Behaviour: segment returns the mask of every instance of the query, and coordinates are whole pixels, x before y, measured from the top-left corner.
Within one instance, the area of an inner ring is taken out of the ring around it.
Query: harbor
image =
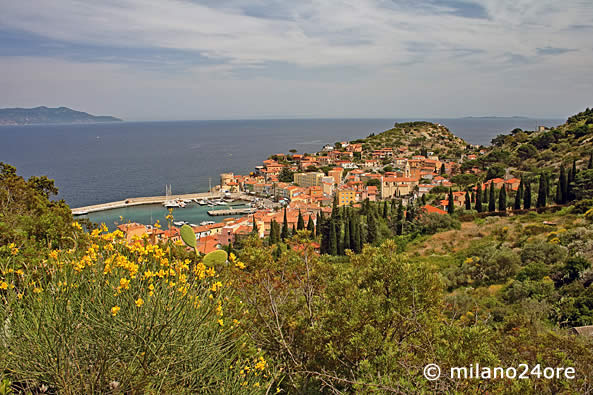
[[[232,209],[212,210],[208,211],[208,215],[213,216],[230,216],[241,215],[252,214],[256,212],[255,208],[248,207],[250,208]]]

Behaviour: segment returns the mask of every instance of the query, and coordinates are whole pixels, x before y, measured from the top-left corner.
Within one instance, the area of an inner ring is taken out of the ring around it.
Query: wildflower
[[[120,280],[120,284],[119,288],[122,289],[128,289],[130,281],[129,280],[125,278],[121,278]]]
[[[19,250],[14,243],[10,243],[8,246],[10,249],[11,255],[13,255],[13,256],[18,254]]]
[[[0,289],[6,290],[7,288],[8,290],[8,283],[4,282],[6,281],[1,281],[3,282],[0,282]]]
[[[40,293],[44,290],[42,288],[36,287],[33,290],[34,293]]]
[[[243,262],[239,261],[238,260],[235,264],[235,268],[236,267],[242,270],[246,268],[246,266]]]
[[[255,364],[255,368],[261,371],[265,370],[267,363],[264,358],[260,356],[259,359],[259,361]]]
[[[81,225],[77,222],[73,222],[72,225],[75,229],[81,230],[83,229]]]
[[[137,307],[141,307],[144,303],[143,299],[142,298],[138,298],[135,302],[135,303]]]
[[[212,293],[213,292],[217,292],[217,290],[218,290],[222,287],[222,283],[219,281],[215,283],[214,283],[211,288]]]
[[[224,324],[223,319],[218,319],[217,321],[220,326],[224,326]]]
[[[115,306],[111,308],[111,312],[112,316],[116,316],[120,310],[120,307],[116,306]]]
[[[58,256],[58,251],[56,250],[52,250],[49,255],[51,259],[57,260]]]

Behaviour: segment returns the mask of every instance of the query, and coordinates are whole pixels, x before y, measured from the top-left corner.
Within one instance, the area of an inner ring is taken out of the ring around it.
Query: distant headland
[[[95,116],[88,113],[74,110],[66,107],[50,108],[43,106],[32,108],[10,108],[0,109],[0,125],[22,125],[60,123],[84,123],[107,122],[119,122],[123,120],[110,116]]]

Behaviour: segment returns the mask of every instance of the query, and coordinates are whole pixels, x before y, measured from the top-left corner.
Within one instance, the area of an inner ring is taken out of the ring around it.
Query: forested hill
[[[0,109],[0,125],[21,125],[36,124],[59,123],[83,123],[106,122],[117,122],[123,120],[110,116],[95,116],[87,113],[74,110],[66,107],[52,108],[42,106],[34,108],[12,108]]]
[[[589,160],[590,154],[593,150],[593,109],[588,109],[568,118],[566,123],[553,128],[535,131],[524,131],[520,129],[515,129],[508,134],[498,136],[492,140],[492,145],[487,155],[483,156],[480,160],[491,164],[496,163],[503,165],[507,168],[528,172],[555,171],[563,164],[570,164],[576,159],[578,166]]]
[[[443,125],[422,121],[417,122],[395,123],[393,128],[378,134],[371,134],[367,138],[354,141],[352,143],[362,143],[365,150],[374,150],[384,148],[398,148],[407,147],[411,152],[425,153],[423,151],[432,152],[442,158],[455,158],[460,156],[468,143],[461,138],[454,135],[448,128]]]

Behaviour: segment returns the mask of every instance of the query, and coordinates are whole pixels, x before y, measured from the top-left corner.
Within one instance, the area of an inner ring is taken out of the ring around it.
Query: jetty
[[[241,209],[232,209],[212,210],[208,211],[208,215],[213,216],[226,216],[239,215],[252,214],[256,212],[256,208],[243,208]]]
[[[90,213],[113,209],[129,207],[150,204],[161,204],[166,201],[173,200],[206,199],[217,198],[221,198],[225,196],[219,193],[218,193],[203,192],[205,193],[198,193],[175,195],[128,198],[124,200],[105,203],[75,208],[71,209],[73,215],[85,215]],[[250,198],[242,193],[231,194],[232,199],[243,200],[247,200]],[[219,216],[224,214],[215,214]],[[228,210],[220,210],[223,211],[230,211]]]

